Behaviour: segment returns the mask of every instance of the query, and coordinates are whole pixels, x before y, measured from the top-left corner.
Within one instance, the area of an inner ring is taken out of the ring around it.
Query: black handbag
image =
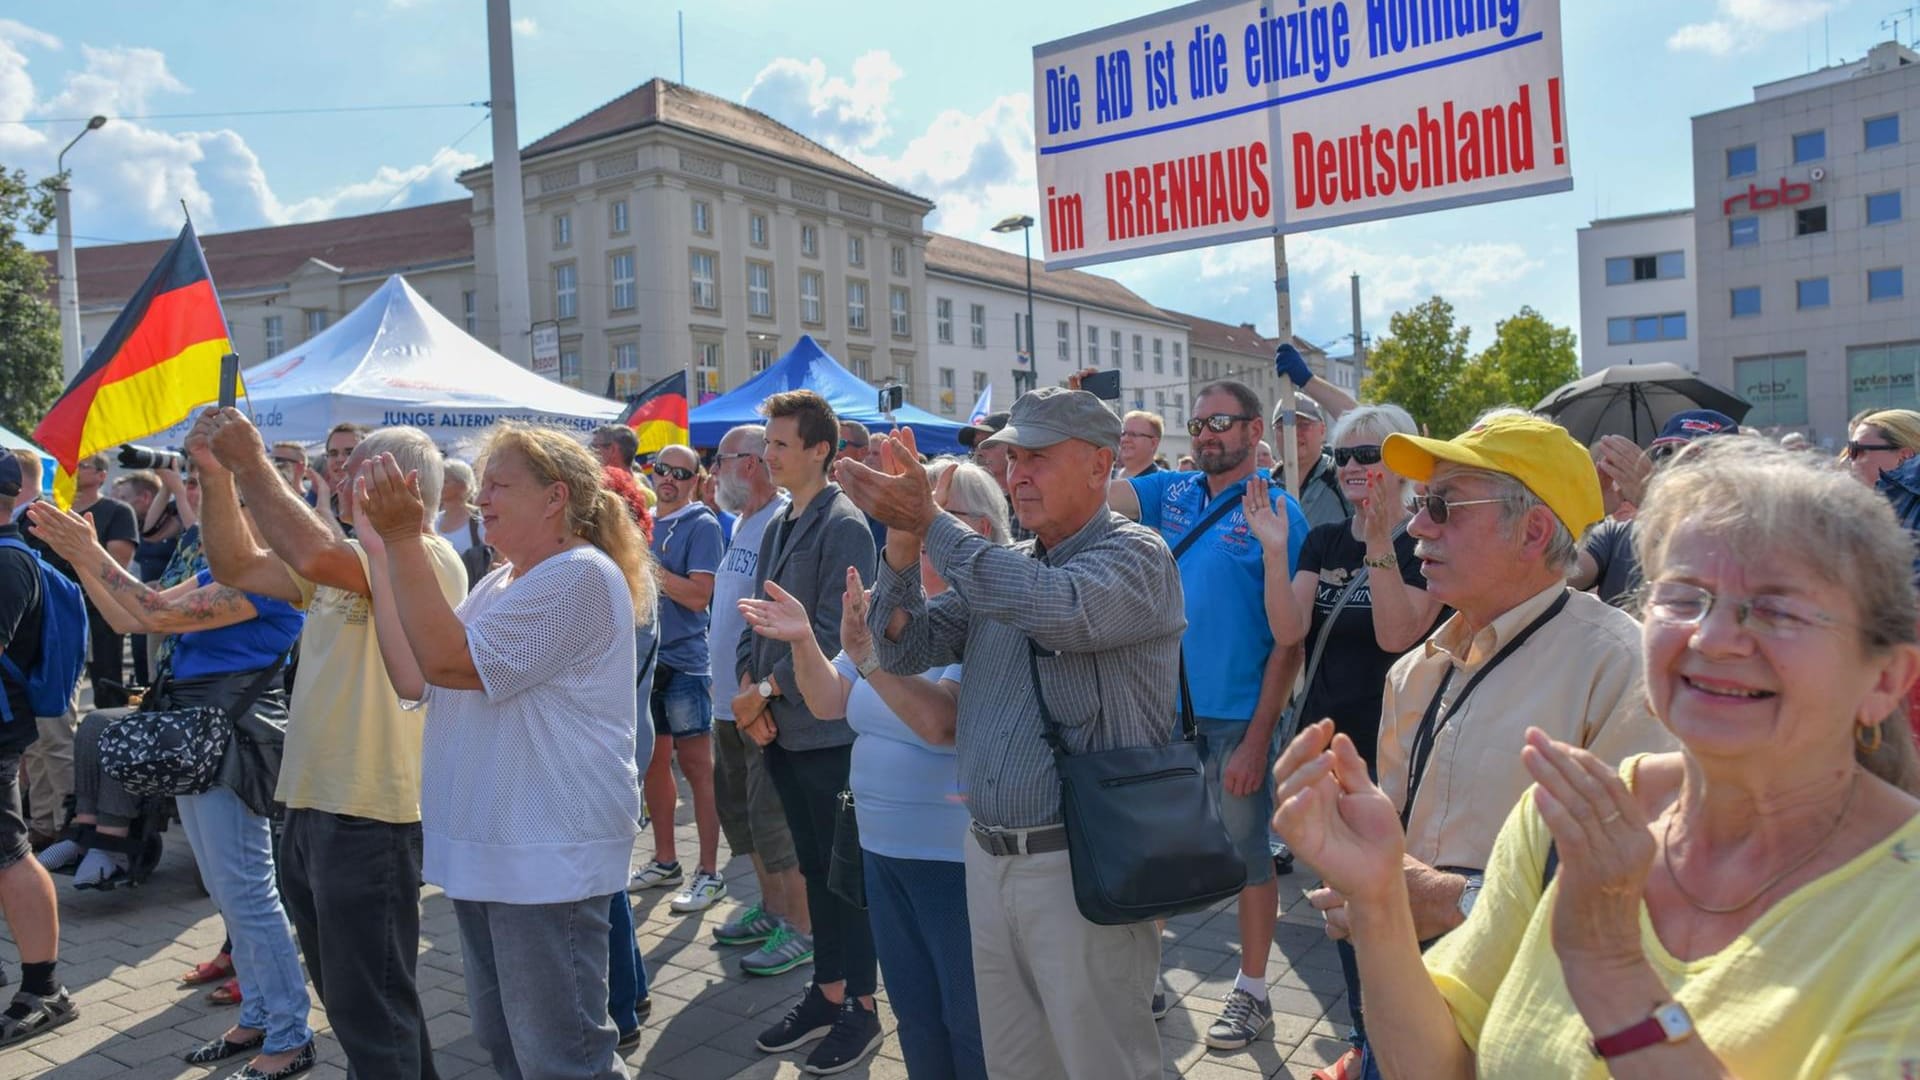
[[[837,800],[834,834],[826,885],[835,895],[860,910],[867,910],[867,902],[864,878],[863,853],[860,842],[854,795],[849,789],[840,793]]]
[[[282,662],[277,660],[257,674],[231,708],[200,706],[130,713],[103,729],[98,747],[101,769],[130,793],[139,796],[175,796],[204,794],[218,782],[235,729],[235,717],[247,713],[281,670]]]
[[[1029,642],[1030,671],[1048,745],[1052,750],[1061,785],[1061,804],[1076,905],[1084,918],[1099,925],[1125,925],[1199,910],[1238,895],[1245,886],[1247,867],[1221,821],[1217,800],[1206,779],[1183,661],[1180,676],[1181,736],[1161,747],[1137,747],[1069,754],[1043,693],[1037,659],[1043,650]]]

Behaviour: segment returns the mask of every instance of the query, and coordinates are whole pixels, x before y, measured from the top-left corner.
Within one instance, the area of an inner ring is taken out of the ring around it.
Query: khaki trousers
[[[982,1035],[989,1075],[998,1080],[1157,1080],[1163,1071],[1160,1041],[1150,1007],[1160,961],[1160,937],[1152,923],[1104,927],[1085,920],[1074,903],[1068,852],[1004,856],[988,855],[969,835],[965,840],[966,889]]]
[[[38,738],[23,751],[22,758],[27,780],[27,791],[31,806],[30,827],[34,832],[49,835],[57,834],[64,823],[65,801],[73,793],[74,775],[74,742],[77,720],[76,713],[70,710],[60,716],[36,718]]]

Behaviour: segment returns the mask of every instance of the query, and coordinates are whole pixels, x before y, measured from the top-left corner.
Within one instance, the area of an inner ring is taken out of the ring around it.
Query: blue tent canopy
[[[740,424],[765,423],[757,408],[771,394],[798,389],[811,389],[825,398],[840,417],[859,421],[874,431],[890,431],[896,426],[912,427],[921,452],[932,454],[964,452],[957,435],[964,425],[908,405],[894,412],[892,424],[877,410],[877,390],[844,368],[808,335],[802,335],[791,351],[760,374],[734,390],[691,410],[690,421],[693,441],[697,446],[716,447],[727,431]]]

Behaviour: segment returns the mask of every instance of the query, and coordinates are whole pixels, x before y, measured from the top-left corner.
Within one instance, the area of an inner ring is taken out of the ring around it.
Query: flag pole
[[[1296,404],[1297,391],[1291,379],[1282,374],[1279,379],[1280,389],[1280,427],[1276,432],[1287,492],[1297,498],[1300,489],[1301,469],[1295,435],[1297,423]],[[1293,340],[1290,304],[1290,288],[1284,235],[1276,231],[1272,241],[1279,345],[1287,345]]]

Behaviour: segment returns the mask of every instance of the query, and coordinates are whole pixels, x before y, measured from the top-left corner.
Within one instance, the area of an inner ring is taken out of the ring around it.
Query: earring
[[[1862,754],[1873,754],[1880,749],[1883,737],[1881,725],[1877,724],[1869,725],[1856,725],[1855,739],[1857,747]],[[1870,738],[1866,734],[1870,732]]]

